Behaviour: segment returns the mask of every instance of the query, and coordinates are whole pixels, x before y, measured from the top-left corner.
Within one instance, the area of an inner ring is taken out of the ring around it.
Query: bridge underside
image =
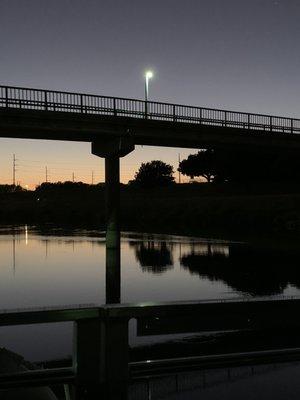
[[[229,147],[231,148],[248,147],[287,150],[300,150],[300,135],[287,133],[277,133],[268,131],[228,127],[204,124],[162,121],[140,118],[101,115],[81,114],[62,112],[27,110],[0,108],[0,137],[27,139],[54,140],[90,142],[97,143],[98,147],[113,140],[128,140],[134,145],[144,145],[189,148]]]

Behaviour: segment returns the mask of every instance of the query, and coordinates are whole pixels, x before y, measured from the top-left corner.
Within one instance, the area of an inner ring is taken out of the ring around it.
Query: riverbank
[[[243,186],[205,184],[197,185],[190,184],[152,190],[145,190],[122,186],[121,191],[121,212],[122,230],[190,235],[194,236],[227,237],[285,235],[298,236],[300,232],[300,192],[297,186],[284,185],[260,186],[251,187]],[[105,229],[105,213],[104,188],[90,191],[52,191],[40,193],[30,191],[17,193],[1,193],[0,198],[0,224],[26,224],[45,225],[49,224],[74,227]]]

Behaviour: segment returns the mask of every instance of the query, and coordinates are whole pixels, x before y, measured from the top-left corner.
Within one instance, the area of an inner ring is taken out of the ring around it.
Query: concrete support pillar
[[[123,400],[127,399],[128,366],[129,361],[128,330],[128,318],[114,318],[100,314],[98,318],[92,319],[81,320],[74,323],[74,346],[73,365],[76,375],[76,383],[78,394],[78,399],[83,397],[87,399],[91,399],[102,398],[114,400]]]
[[[94,389],[98,388],[105,383],[105,361],[104,357],[105,351],[105,344],[104,340],[105,336],[105,324],[100,318],[82,320],[74,322],[73,351],[73,367],[76,373],[76,385],[80,388],[86,389],[90,386]]]
[[[120,185],[120,164],[119,159],[134,150],[134,145],[132,140],[127,137],[116,138],[92,143],[92,154],[105,158],[105,179],[106,201],[106,248],[119,248],[120,244],[120,223],[119,219]]]
[[[106,245],[107,249],[118,249],[120,246],[120,222],[119,218],[120,210],[120,163],[119,157],[114,155],[108,155],[105,159],[105,188],[106,216]]]

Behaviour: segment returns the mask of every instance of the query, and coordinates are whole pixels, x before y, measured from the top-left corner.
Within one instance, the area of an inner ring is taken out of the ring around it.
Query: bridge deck
[[[117,136],[131,135],[135,144],[182,147],[196,147],[212,145],[255,144],[259,136],[262,145],[278,144],[298,145],[299,139],[296,134],[300,133],[300,119],[295,119],[278,116],[248,113],[175,104],[164,103],[95,95],[6,86],[0,86],[0,136],[7,137],[82,141],[100,141],[112,135]],[[270,141],[270,133],[274,134]]]

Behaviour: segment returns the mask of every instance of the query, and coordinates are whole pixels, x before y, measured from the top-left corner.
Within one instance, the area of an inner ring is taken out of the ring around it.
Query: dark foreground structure
[[[300,348],[275,348],[246,352],[240,352],[204,355],[189,357],[149,360],[134,362],[130,361],[130,349],[128,339],[128,323],[133,317],[137,322],[137,336],[144,336],[172,334],[186,332],[203,332],[264,331],[275,334],[281,330],[298,330],[300,326],[299,320],[295,316],[299,313],[300,299],[282,299],[271,301],[261,299],[250,301],[211,301],[176,303],[118,305],[108,305],[100,307],[90,307],[78,306],[73,308],[43,309],[0,312],[0,326],[74,321],[74,343],[73,366],[69,368],[57,368],[19,372],[0,376],[0,390],[4,391],[13,388],[39,387],[65,383],[68,391],[74,395],[76,399],[91,398],[103,394],[106,399],[128,399],[128,388],[135,391],[144,386],[145,380],[171,376],[183,371],[206,371],[208,377],[212,378],[209,370],[219,370],[219,375],[225,374],[221,370],[240,367],[244,374],[252,366],[300,361]]]

